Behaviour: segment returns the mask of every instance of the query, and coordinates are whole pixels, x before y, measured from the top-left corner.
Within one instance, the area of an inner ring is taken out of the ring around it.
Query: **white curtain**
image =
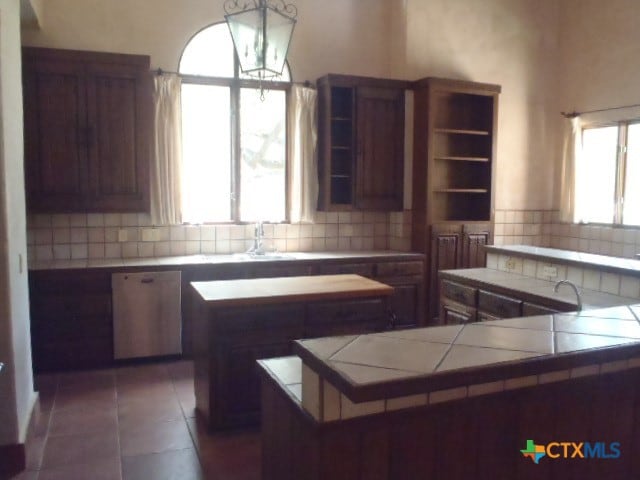
[[[317,122],[316,118],[317,102],[317,92],[313,89],[294,84],[291,89],[288,108],[289,138],[289,218],[292,223],[305,222],[313,222],[317,204],[318,190],[318,180],[316,151],[317,139]]]
[[[162,74],[154,77],[154,122],[155,138],[151,166],[151,216],[153,225],[169,225],[182,223],[181,190],[182,141],[181,132],[181,80],[179,76],[170,74]]]
[[[563,154],[560,180],[561,184],[560,197],[560,222],[576,222],[580,220],[579,201],[580,190],[579,173],[579,160],[581,148],[581,141],[582,129],[580,116],[565,120],[564,138],[563,145]]]

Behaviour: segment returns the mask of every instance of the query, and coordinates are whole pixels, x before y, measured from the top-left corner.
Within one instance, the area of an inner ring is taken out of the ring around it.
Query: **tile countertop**
[[[550,281],[529,277],[514,273],[494,270],[485,268],[475,268],[477,269],[445,270],[439,272],[440,278],[454,281],[458,280],[468,284],[470,283],[480,288],[484,286],[496,292],[517,297],[526,301],[544,303],[545,305],[554,304],[560,309],[577,309],[577,302],[575,294],[570,288],[564,287],[560,288],[558,293],[553,292],[556,281]],[[624,297],[587,289],[579,288],[583,304],[583,309],[607,307],[637,303],[637,299]]]
[[[640,277],[640,260],[585,253],[574,251],[522,245],[500,246],[491,245],[485,246],[486,252],[520,257],[540,259],[545,259],[551,262],[555,262],[586,267],[590,267],[620,274]]]
[[[332,259],[363,259],[395,257],[395,258],[420,259],[425,258],[422,254],[392,251],[337,251],[335,252],[285,252],[254,259],[245,253],[227,254],[201,254],[181,256],[138,258],[90,259],[36,261],[29,264],[29,270],[83,269],[98,268],[154,267],[165,266],[197,265],[216,264],[242,264],[298,261],[318,261]]]
[[[296,341],[293,350],[308,367],[355,403],[458,389],[468,389],[493,382],[504,382],[519,388],[543,383],[542,378],[558,378],[565,379],[640,366],[640,305],[567,313],[446,326]]]

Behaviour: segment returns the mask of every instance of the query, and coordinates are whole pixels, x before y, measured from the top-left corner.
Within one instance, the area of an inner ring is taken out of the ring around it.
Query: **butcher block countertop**
[[[316,301],[321,300],[354,299],[387,296],[393,295],[393,287],[377,281],[353,274],[327,275],[231,280],[196,282],[191,282],[192,287],[209,306],[224,307],[253,306],[271,304]]]

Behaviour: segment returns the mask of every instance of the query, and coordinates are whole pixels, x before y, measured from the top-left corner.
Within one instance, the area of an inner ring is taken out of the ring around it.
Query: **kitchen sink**
[[[290,254],[278,252],[268,252],[263,254],[245,253],[240,253],[234,254],[234,257],[240,259],[248,261],[259,261],[282,260],[294,260],[296,257]]]

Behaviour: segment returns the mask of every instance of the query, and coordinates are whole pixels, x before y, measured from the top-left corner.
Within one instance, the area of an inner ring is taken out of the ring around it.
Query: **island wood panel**
[[[640,371],[636,369],[472,398],[435,405],[318,425],[269,373],[263,371],[263,479],[291,480],[301,478],[323,478],[358,480],[380,479],[397,480],[427,478],[436,480],[513,478],[565,480],[569,478],[593,479],[612,478],[618,479],[637,478],[640,474],[638,425],[640,421]],[[621,456],[617,459],[552,459],[544,456],[537,465],[520,453],[529,438],[539,445],[557,441],[621,443]],[[374,473],[366,465],[378,465]],[[377,448],[367,448],[377,442]]]

